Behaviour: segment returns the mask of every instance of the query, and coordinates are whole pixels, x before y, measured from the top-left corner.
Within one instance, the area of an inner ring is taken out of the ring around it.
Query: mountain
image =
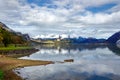
[[[105,43],[106,41],[106,39],[101,39],[91,38],[93,37],[87,38],[80,37],[78,38],[72,38],[71,41],[73,43]]]
[[[0,22],[0,27],[1,27],[6,30],[10,32],[16,32],[6,26],[4,23]]]
[[[119,39],[120,41],[120,31],[118,32],[117,32],[108,38],[107,41],[109,43],[116,43]]]
[[[66,34],[60,34],[62,35],[54,34],[48,34],[46,35],[38,35],[32,38],[35,39],[39,39],[37,38],[46,39],[52,39],[61,37],[62,39],[70,37]]]
[[[4,23],[0,22],[0,47],[3,43],[6,48],[8,44],[23,44],[27,42],[30,38],[28,34],[23,34],[20,32],[16,32],[5,25]]]

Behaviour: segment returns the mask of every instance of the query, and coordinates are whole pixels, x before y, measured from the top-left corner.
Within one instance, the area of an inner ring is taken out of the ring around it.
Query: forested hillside
[[[2,45],[6,47],[10,44],[23,44],[27,43],[27,39],[26,41],[24,37],[22,34],[20,35],[17,34],[17,32],[13,31],[6,26],[5,24],[1,23],[0,24],[0,45]]]

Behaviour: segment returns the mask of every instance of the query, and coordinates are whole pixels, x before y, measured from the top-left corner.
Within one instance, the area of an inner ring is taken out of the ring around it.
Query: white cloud
[[[113,34],[115,32],[120,30],[120,11],[119,9],[120,5],[120,1],[118,0],[98,0],[100,1],[92,0],[53,0],[52,3],[46,4],[46,6],[39,6],[34,3],[29,4],[26,0],[0,0],[0,21],[6,23],[4,24],[10,25],[11,28],[18,31],[27,32],[31,34],[32,35],[43,34],[54,33],[58,34],[59,32],[60,34],[69,32],[69,30],[71,30],[70,34],[72,35],[73,34],[85,36],[89,37],[96,37],[101,36],[106,38],[108,35],[109,34]],[[116,3],[117,5],[110,9],[105,12],[96,13],[92,12],[86,10],[87,7],[95,7],[100,6],[105,4],[109,4],[110,3]],[[49,8],[50,5],[55,5],[58,7],[54,8]],[[104,31],[102,34],[99,30]],[[112,31],[108,33],[108,34],[107,33],[108,31]],[[115,29],[114,30],[114,31],[111,30]],[[23,29],[24,27],[24,31]],[[32,31],[33,29],[33,33]],[[105,33],[106,35],[104,35]],[[108,13],[109,12],[111,13]],[[95,34],[97,35],[94,35]]]
[[[79,22],[80,21],[86,24],[109,24],[113,23],[111,24],[118,22],[120,22],[119,20],[120,18],[120,11],[116,12],[115,12],[111,14],[104,13],[100,13],[94,14],[90,13],[85,16],[77,16],[76,20],[77,18]]]

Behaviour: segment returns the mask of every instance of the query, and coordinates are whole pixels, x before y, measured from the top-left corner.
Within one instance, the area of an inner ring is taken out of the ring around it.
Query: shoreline
[[[13,69],[25,67],[32,66],[45,65],[52,64],[55,62],[49,61],[45,61],[37,60],[33,60],[19,59],[8,57],[0,57],[0,68],[4,73],[4,79],[7,80],[22,80],[22,77],[21,79],[17,79],[15,78],[19,78],[17,74],[16,74],[12,71]]]
[[[4,73],[4,79],[2,80],[24,80],[22,78],[15,73],[14,73],[13,69],[25,67],[32,66],[46,65],[50,64],[54,64],[54,62],[50,61],[35,60],[21,59],[13,58],[16,57],[18,55],[19,57],[22,53],[21,54],[17,54],[9,52],[12,54],[3,54],[5,55],[1,54],[0,57],[0,68]],[[24,55],[27,55],[28,53],[25,52]],[[33,53],[32,51],[31,53],[29,53],[29,55]],[[20,53],[22,51],[21,49]],[[13,56],[10,56],[11,55]]]
[[[33,48],[27,48],[29,49],[25,49],[11,50],[0,50],[0,54],[6,56],[12,57],[16,58],[24,56],[29,56],[29,55],[38,51],[40,50]]]

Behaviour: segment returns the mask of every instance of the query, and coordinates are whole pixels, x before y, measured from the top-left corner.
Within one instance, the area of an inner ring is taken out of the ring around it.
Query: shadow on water
[[[88,80],[113,80],[111,79],[106,77],[94,75],[95,76],[90,76],[92,77],[85,79]]]
[[[120,48],[119,48],[115,45],[108,45],[108,47],[107,45],[108,49],[117,55],[119,55],[120,57]]]

